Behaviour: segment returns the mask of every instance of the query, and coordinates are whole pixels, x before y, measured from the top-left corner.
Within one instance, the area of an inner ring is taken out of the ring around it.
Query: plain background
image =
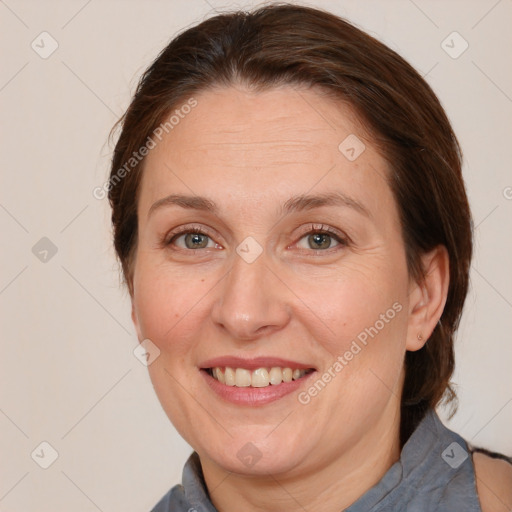
[[[126,108],[141,73],[173,35],[216,12],[257,3],[208,0],[162,1],[56,1],[0,0],[2,63],[0,72],[1,152],[0,224],[2,231],[2,263],[0,269],[0,298],[2,333],[0,407],[0,511],[147,511],[181,476],[182,467],[191,450],[174,430],[156,399],[145,367],[132,355],[137,343],[130,317],[130,304],[119,278],[111,242],[108,201],[95,199],[91,192],[106,180],[111,149],[106,138],[111,127]],[[325,1],[309,2],[349,19],[396,50],[425,75],[446,109],[465,153],[464,172],[475,221],[476,251],[471,277],[471,288],[457,342],[457,368],[454,376],[460,399],[459,411],[449,425],[473,443],[512,454],[512,340],[511,220],[512,216],[512,77],[509,56],[512,45],[512,4],[511,0],[409,1]],[[58,452],[58,459],[44,470],[30,456],[50,457],[49,449],[38,447],[45,440]],[[45,31],[59,44],[57,50],[45,60],[31,46],[32,41],[48,50],[52,44]],[[460,51],[465,42],[453,33],[457,31],[470,46],[456,60],[443,50],[442,41]]]

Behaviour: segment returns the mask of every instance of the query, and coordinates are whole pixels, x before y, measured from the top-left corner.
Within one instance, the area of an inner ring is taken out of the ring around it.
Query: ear
[[[446,248],[441,245],[421,257],[424,274],[420,281],[411,280],[409,292],[409,317],[406,350],[415,351],[422,348],[434,330],[443,312],[447,297],[449,285],[449,257]]]

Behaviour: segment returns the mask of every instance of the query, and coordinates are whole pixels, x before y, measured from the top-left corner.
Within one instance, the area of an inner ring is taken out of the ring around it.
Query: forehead
[[[199,146],[206,151],[229,152],[239,155],[243,152],[261,152],[271,161],[272,155],[282,153],[290,154],[297,153],[298,159],[306,157],[322,143],[323,148],[337,149],[337,140],[345,133],[359,132],[363,136],[363,129],[352,110],[347,104],[336,102],[318,90],[302,90],[289,86],[285,86],[259,92],[252,92],[246,89],[234,87],[210,90],[202,93],[196,99],[198,104],[195,110],[190,113],[189,120],[195,124],[182,123],[174,133],[184,152],[193,151]]]
[[[248,197],[258,200],[277,188],[286,196],[305,192],[314,187],[324,192],[335,187],[352,188],[364,195],[367,187],[388,188],[384,178],[386,164],[373,148],[366,132],[352,109],[346,104],[328,97],[319,90],[307,90],[286,86],[255,93],[239,87],[220,88],[204,91],[194,96],[196,107],[183,111],[179,119],[146,158],[139,207],[147,211],[155,200],[167,193],[178,191],[203,195],[223,193],[221,197],[244,200]],[[357,159],[350,160],[345,152],[347,139],[357,152],[364,150]]]

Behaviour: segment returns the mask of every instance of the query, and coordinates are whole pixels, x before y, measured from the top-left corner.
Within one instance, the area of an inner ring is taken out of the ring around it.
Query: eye
[[[220,246],[213,241],[208,234],[204,233],[202,229],[198,228],[189,228],[172,234],[166,245],[176,245],[179,249],[190,250],[213,248],[220,248]]]
[[[297,244],[298,247],[302,249],[311,249],[317,251],[323,251],[334,248],[338,246],[346,246],[349,242],[340,234],[327,227],[322,226],[318,227],[312,225],[310,231],[303,235]]]

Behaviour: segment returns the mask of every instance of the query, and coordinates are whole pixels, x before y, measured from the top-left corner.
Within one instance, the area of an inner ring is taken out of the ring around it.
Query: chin
[[[253,442],[249,440],[252,436],[236,436],[231,439],[227,450],[225,445],[217,449],[207,446],[205,450],[197,449],[198,453],[203,455],[214,461],[214,463],[226,471],[249,476],[264,476],[290,473],[300,465],[306,457],[307,447],[296,439],[290,439],[289,435],[286,440],[284,435],[270,439],[266,433],[259,436],[260,441]]]

